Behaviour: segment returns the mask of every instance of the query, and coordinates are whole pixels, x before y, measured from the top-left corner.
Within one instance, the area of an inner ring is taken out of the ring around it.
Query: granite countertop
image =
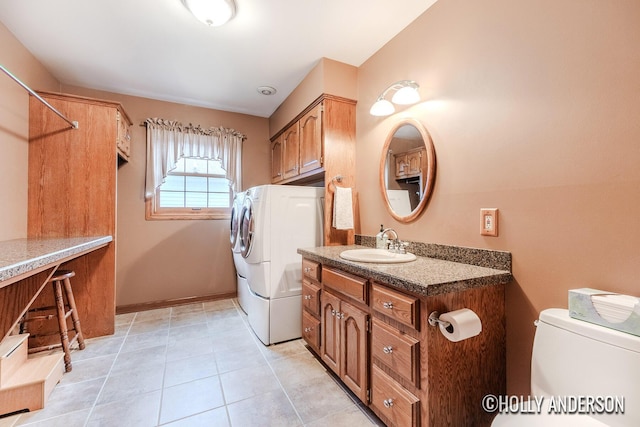
[[[91,237],[47,238],[29,238],[0,241],[0,288],[14,282],[16,278],[40,271],[44,268],[54,265],[106,245],[113,240],[112,236],[97,236]]]
[[[298,249],[298,253],[308,259],[354,274],[362,276],[414,293],[424,296],[429,296],[452,292],[461,291],[466,289],[508,283],[513,279],[510,271],[491,268],[434,258],[418,256],[416,260],[404,263],[384,264],[357,262],[342,259],[339,255],[343,250],[371,248],[369,246],[349,245],[347,246],[330,246]]]

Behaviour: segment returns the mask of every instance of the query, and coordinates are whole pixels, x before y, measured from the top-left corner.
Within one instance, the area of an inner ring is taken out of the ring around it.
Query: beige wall
[[[134,124],[132,128],[132,159],[118,169],[118,174],[116,306],[119,306],[192,297],[231,293],[236,291],[235,270],[229,244],[229,220],[169,221],[145,221],[144,187],[146,142],[146,128],[140,125],[147,117],[157,117],[176,120],[186,123],[200,124],[204,127],[219,126],[234,128],[247,136],[243,146],[243,188],[266,183],[269,177],[270,165],[268,135],[268,120],[264,118],[172,103],[79,88],[62,86],[63,92],[117,101],[121,103]]]
[[[638,295],[640,224],[640,35],[640,3],[636,0],[601,1],[593,0],[547,0],[532,2],[505,0],[440,0],[358,69],[359,99],[357,114],[357,182],[360,193],[362,234],[375,234],[381,222],[396,229],[402,239],[505,250],[512,252],[514,281],[507,289],[508,390],[511,394],[528,393],[530,355],[534,330],[533,322],[540,310],[550,307],[567,307],[567,289],[589,287]],[[437,156],[436,189],[425,213],[414,224],[397,224],[385,210],[377,183],[378,164],[385,137],[395,122],[404,115],[418,118],[432,134]],[[403,78],[419,81],[424,102],[385,118],[374,118],[367,113],[378,94],[390,84]],[[495,238],[479,236],[479,209],[485,207],[500,208],[500,236]]]
[[[0,147],[2,154],[0,173],[0,240],[6,240],[27,237],[27,175],[28,151],[28,92],[0,71]],[[29,87],[35,90],[59,90],[59,84],[7,29],[4,25],[0,22],[0,64]]]
[[[269,119],[269,132],[270,138],[282,129],[317,98],[324,93],[330,94],[350,99],[357,99],[357,68],[343,63],[326,58],[321,58],[303,80],[276,110]]]

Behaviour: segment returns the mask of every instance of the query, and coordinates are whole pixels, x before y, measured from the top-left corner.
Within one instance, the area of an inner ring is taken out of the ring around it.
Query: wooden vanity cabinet
[[[308,292],[320,292],[320,317],[313,317],[307,302],[303,304],[303,314],[320,321],[320,350],[310,344],[311,350],[388,426],[490,426],[493,415],[482,410],[482,397],[489,394],[502,395],[506,394],[505,363],[504,285],[493,285],[428,296],[414,294],[410,292],[305,259],[303,269],[307,268],[306,274],[315,275],[315,271],[323,271],[318,290],[308,286]],[[442,313],[465,307],[473,310],[482,319],[482,334],[460,342],[451,342],[439,332],[439,328],[428,325],[428,314],[434,311]]]

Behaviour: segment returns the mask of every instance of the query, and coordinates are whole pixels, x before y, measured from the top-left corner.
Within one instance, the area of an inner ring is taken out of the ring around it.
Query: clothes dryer
[[[297,252],[297,248],[321,246],[323,242],[323,206],[324,188],[280,185],[266,185],[248,189],[241,213],[241,222],[239,230],[240,251],[246,263],[248,284],[250,292],[247,312],[250,326],[265,345],[301,337],[301,290],[302,284],[301,257]]]
[[[236,271],[236,277],[238,301],[241,308],[246,312],[248,293],[247,271],[246,262],[241,253],[240,246],[240,235],[239,231],[241,223],[241,218],[240,216],[245,198],[245,192],[238,192],[234,197],[231,213],[230,226],[230,241],[233,258]]]

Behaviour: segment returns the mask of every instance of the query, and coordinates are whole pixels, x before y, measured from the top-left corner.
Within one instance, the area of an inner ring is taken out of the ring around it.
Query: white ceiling
[[[358,67],[437,0],[236,0],[237,12],[234,19],[222,27],[208,27],[195,19],[179,0],[0,0],[0,20],[35,57],[63,84],[78,86],[265,117],[269,117],[321,58],[325,57]],[[259,94],[256,87],[263,85],[274,86],[278,92],[270,97]]]

